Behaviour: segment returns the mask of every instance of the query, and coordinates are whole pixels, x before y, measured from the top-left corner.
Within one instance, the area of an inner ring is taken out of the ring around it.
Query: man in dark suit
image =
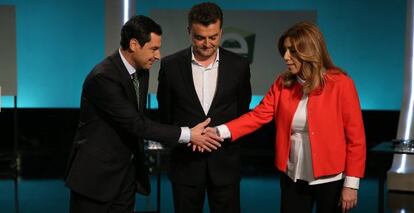
[[[165,142],[169,145],[174,145],[178,142],[184,143],[199,144],[210,149],[216,149],[219,145],[219,138],[210,133],[204,134],[203,130],[210,120],[205,121],[192,128],[171,126],[154,122],[144,116],[148,86],[148,71],[154,62],[160,58],[161,35],[161,27],[148,17],[142,16],[134,16],[122,27],[121,36],[121,48],[94,67],[85,80],[82,93],[79,124],[68,166],[65,176],[65,184],[71,189],[70,212],[133,212],[136,191],[147,195],[150,190],[148,171],[144,163],[143,154],[143,138]]]
[[[157,94],[161,118],[165,123],[180,126],[191,126],[210,117],[212,125],[222,124],[235,118],[248,111],[248,107],[251,99],[250,72],[248,61],[244,58],[219,47],[222,30],[222,10],[214,3],[202,3],[192,8],[188,16],[188,28],[192,43],[190,47],[162,59],[159,74],[159,82]],[[192,152],[194,147],[180,145],[173,147],[171,153],[170,176],[173,192],[175,213],[181,213],[185,212],[192,213],[202,212],[205,194],[207,190],[210,212],[240,212],[240,159],[238,143],[223,143],[221,148],[215,152],[207,153]]]

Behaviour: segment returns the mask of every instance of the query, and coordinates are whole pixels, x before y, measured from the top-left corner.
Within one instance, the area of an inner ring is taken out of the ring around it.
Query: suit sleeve
[[[250,78],[250,68],[248,62],[246,61],[247,62],[245,66],[244,67],[243,74],[241,80],[239,81],[238,96],[238,114],[241,115],[247,112],[248,112],[251,99],[252,95],[251,89]]]
[[[365,169],[366,151],[366,146],[364,128],[361,110],[359,100],[355,86],[353,82],[350,78],[347,78],[341,91],[341,111],[344,129],[346,140],[346,163],[345,172],[347,176],[359,177],[363,177]]]
[[[225,124],[229,129],[231,133],[231,138],[233,141],[256,130],[265,124],[270,122],[274,117],[276,110],[277,110],[278,102],[281,90],[281,78],[278,78],[271,87],[258,106],[257,106],[251,111],[245,114],[240,117]]]
[[[172,112],[171,113],[172,101],[172,95],[170,92],[170,85],[169,80],[167,77],[167,72],[165,68],[166,67],[164,62],[162,59],[159,72],[158,83],[157,95],[159,114],[160,112],[160,119],[162,123],[171,124],[172,120],[171,116]]]
[[[166,143],[169,145],[175,144],[178,140],[180,135],[180,128],[161,124],[153,121],[144,116],[142,113],[138,113],[138,111],[132,103],[128,99],[121,84],[118,82],[104,75],[97,75],[85,82],[84,89],[85,93],[84,97],[97,108],[101,111],[104,117],[109,120],[111,124],[113,124],[115,128],[125,131],[139,137],[146,139],[154,140]]]

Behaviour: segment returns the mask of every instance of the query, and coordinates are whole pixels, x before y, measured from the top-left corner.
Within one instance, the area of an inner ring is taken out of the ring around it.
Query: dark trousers
[[[210,211],[212,213],[240,213],[240,184],[241,183],[237,182],[233,184],[225,185],[215,185],[209,180],[208,183],[204,185],[200,185],[194,186],[178,184],[172,183],[174,206],[175,213],[202,213],[206,190],[207,193]]]
[[[336,181],[327,183],[314,185],[310,185],[305,181],[297,180],[297,182],[293,182],[286,174],[280,174],[281,200],[281,213],[291,213],[295,212],[308,213],[312,213],[313,206],[316,204],[316,213],[340,213],[341,209],[338,204],[343,185],[343,180]]]
[[[117,196],[112,200],[108,202],[100,202],[87,197],[73,191],[71,191],[70,200],[70,213],[92,213],[90,212],[99,213],[131,213],[134,211],[135,203],[135,194],[136,190],[135,181],[135,174],[134,167],[131,165],[125,178],[122,184],[119,192]]]

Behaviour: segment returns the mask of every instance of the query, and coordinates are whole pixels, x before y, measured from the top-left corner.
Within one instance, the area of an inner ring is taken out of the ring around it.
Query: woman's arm
[[[225,125],[229,130],[231,134],[231,139],[233,141],[256,130],[273,119],[278,106],[278,102],[282,87],[282,78],[278,77],[262,100],[259,105],[254,108],[253,110],[225,124]]]

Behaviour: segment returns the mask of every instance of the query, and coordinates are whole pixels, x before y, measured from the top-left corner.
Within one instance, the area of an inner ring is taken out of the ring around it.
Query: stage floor
[[[19,191],[20,213],[33,213],[56,212],[63,213],[68,212],[69,200],[69,191],[64,185],[63,180],[59,179],[21,179],[19,182]],[[279,182],[278,175],[274,174],[261,175],[251,175],[243,177],[241,183],[241,208],[243,213],[270,212],[279,212],[280,201]],[[358,205],[351,213],[369,213],[378,212],[378,179],[370,177],[362,180],[360,185]],[[0,180],[0,213],[14,213],[13,190],[13,181],[9,180]],[[173,212],[172,195],[170,183],[165,174],[161,174],[161,212],[166,213]],[[138,196],[136,203],[136,211],[144,211],[155,210],[156,206],[156,176],[152,176],[152,182],[153,192],[149,197]],[[408,209],[402,210],[396,205],[401,202],[401,197],[396,201],[390,200],[391,196],[386,192],[384,195],[384,212],[399,212],[403,213],[414,212],[414,209]],[[408,200],[413,199],[414,194],[403,194]],[[205,205],[205,212],[209,212],[207,205]]]

